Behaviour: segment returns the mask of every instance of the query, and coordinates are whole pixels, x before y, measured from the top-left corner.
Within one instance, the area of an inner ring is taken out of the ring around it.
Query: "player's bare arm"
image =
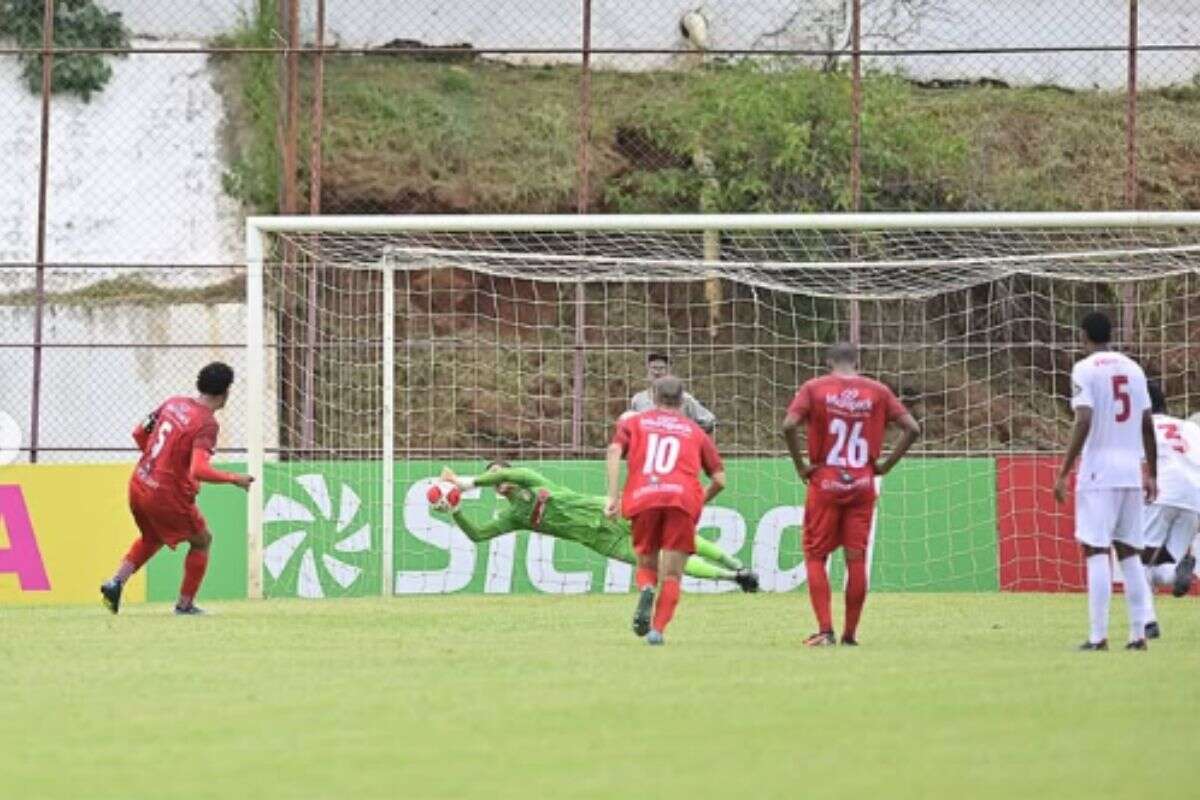
[[[813,465],[808,464],[804,454],[804,449],[801,439],[801,427],[804,422],[804,418],[796,414],[790,413],[786,415],[782,427],[782,432],[797,474],[806,484],[814,469]]]
[[[1084,406],[1075,409],[1075,418],[1070,440],[1054,485],[1054,496],[1059,503],[1065,503],[1067,498],[1067,485],[1069,476],[1084,446],[1091,428],[1092,418],[1092,408]]]
[[[714,499],[726,487],[726,475],[724,470],[717,470],[709,476],[710,480],[705,492],[704,501],[706,505]]]
[[[606,461],[607,497],[605,508],[605,514],[609,519],[614,519],[620,514],[620,472],[621,464],[624,454],[623,448],[618,443],[611,443],[607,449]]]
[[[1146,471],[1143,475],[1143,490],[1146,504],[1152,504],[1157,497],[1157,439],[1155,434],[1152,411],[1148,409],[1143,413],[1142,422],[1142,436],[1144,455],[1146,462]]]
[[[888,456],[877,461],[874,468],[877,475],[887,475],[905,455],[920,436],[921,432],[920,425],[911,414],[904,414],[894,423],[903,430],[901,438]]]

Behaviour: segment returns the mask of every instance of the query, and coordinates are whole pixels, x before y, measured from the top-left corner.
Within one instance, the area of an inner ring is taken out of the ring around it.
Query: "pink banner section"
[[[51,587],[21,488],[16,485],[2,485],[0,489],[0,527],[7,533],[8,549],[0,549],[0,575],[7,573],[16,574],[23,591],[49,591]]]

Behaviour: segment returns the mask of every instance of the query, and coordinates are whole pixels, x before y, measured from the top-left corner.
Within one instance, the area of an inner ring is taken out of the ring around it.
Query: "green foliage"
[[[57,0],[54,21],[54,46],[62,48],[98,48],[125,49],[129,47],[129,36],[119,12],[110,12],[91,0]],[[52,92],[70,92],[88,102],[94,93],[101,91],[112,77],[112,68],[102,55],[86,53],[54,55],[52,73]],[[12,37],[23,48],[42,48],[44,0],[0,0],[0,36]],[[40,93],[42,80],[42,58],[40,54],[21,54],[22,75],[31,92]]]
[[[577,200],[580,102],[578,68],[557,66],[517,67],[481,61],[468,65],[427,63],[389,56],[330,56],[326,61],[323,207],[332,213],[490,212],[503,213],[574,212]],[[593,211],[655,212],[834,211],[851,208],[850,80],[844,73],[740,64],[692,71],[596,72],[592,74],[590,200]],[[1123,207],[1125,99],[1122,92],[1069,92],[970,85],[943,89],[922,88],[896,76],[870,72],[863,79],[861,207],[865,210],[1096,210]],[[1192,87],[1143,92],[1139,123],[1141,206],[1174,210],[1200,206],[1200,94]],[[273,56],[229,58],[232,118],[245,147],[225,183],[235,195],[270,208],[278,188],[277,77]],[[273,2],[257,23],[246,26],[243,42],[272,44]]]
[[[770,71],[749,63],[691,77],[679,103],[662,103],[656,97],[630,111],[626,123],[661,150],[675,154],[682,164],[703,156],[713,165],[707,175],[689,166],[629,173],[609,187],[607,199],[623,211],[703,210],[717,212],[822,211],[851,209],[850,164],[851,159],[850,82],[845,74],[798,70],[786,72]],[[945,207],[950,199],[935,189],[911,192],[912,175],[956,170],[966,155],[963,135],[942,129],[931,118],[905,114],[913,88],[897,77],[877,76],[867,80],[862,142],[863,208]]]
[[[233,55],[229,64],[237,76],[234,82],[239,96],[234,99],[236,123],[249,141],[234,157],[231,166],[222,176],[222,185],[225,192],[255,210],[270,212],[278,209],[282,162],[277,142],[277,127],[279,120],[280,89],[275,56],[268,54]],[[278,0],[259,0],[253,16],[242,16],[239,26],[232,32],[216,39],[214,46],[230,48],[262,48],[279,46],[275,24],[278,16]]]

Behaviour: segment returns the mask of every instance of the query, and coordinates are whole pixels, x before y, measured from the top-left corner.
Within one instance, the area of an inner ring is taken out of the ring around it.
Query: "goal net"
[[[1163,383],[1173,414],[1200,410],[1191,344],[1200,304],[1200,214],[968,214],[936,215],[256,218],[249,229],[250,389],[263,408],[249,426],[251,471],[262,474],[250,502],[251,595],[321,597],[386,593],[629,591],[633,569],[577,544],[524,530],[474,542],[448,518],[430,512],[424,493],[443,466],[478,475],[492,458],[535,468],[554,484],[603,495],[603,454],[616,419],[646,382],[646,355],[665,352],[672,370],[716,417],[715,439],[727,463],[728,489],[704,512],[700,533],[759,573],[764,590],[787,591],[805,581],[800,538],[804,489],[794,476],[779,430],[787,405],[801,382],[820,373],[826,345],[843,338],[860,343],[862,371],[890,385],[922,424],[925,433],[907,460],[882,480],[869,561],[872,589],[929,591],[1074,590],[1082,586],[1081,566],[1072,537],[1072,507],[1055,505],[1049,489],[1070,427],[1069,383],[1079,317],[1093,309],[1111,313],[1119,345]],[[504,506],[492,490],[475,490],[463,500],[463,512],[482,525]],[[690,591],[734,591],[730,583],[688,579]]]

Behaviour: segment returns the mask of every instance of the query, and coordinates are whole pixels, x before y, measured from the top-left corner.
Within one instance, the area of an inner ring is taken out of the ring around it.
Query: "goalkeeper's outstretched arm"
[[[478,476],[459,476],[450,469],[445,467],[441,475],[441,479],[454,483],[464,492],[477,487],[494,487],[506,483],[513,484],[526,489],[531,489],[551,485],[547,478],[535,470],[528,468],[505,467],[488,471]]]
[[[451,513],[451,517],[455,523],[472,542],[480,542],[489,540],[517,529],[504,517],[494,519],[484,524],[479,524],[473,521],[460,508]]]

